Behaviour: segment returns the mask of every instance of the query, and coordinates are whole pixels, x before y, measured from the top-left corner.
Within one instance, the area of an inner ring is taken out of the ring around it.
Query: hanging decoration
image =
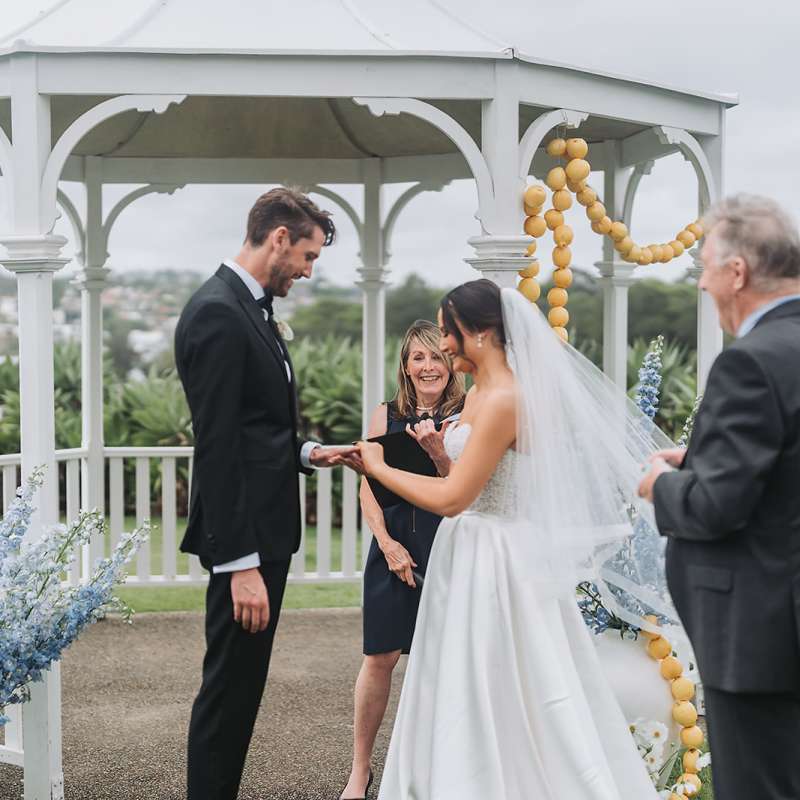
[[[524,231],[535,240],[526,249],[526,255],[533,258],[530,264],[518,273],[521,278],[518,289],[530,302],[537,302],[542,292],[537,277],[540,271],[540,263],[535,257],[538,239],[551,230],[555,247],[552,252],[554,286],[547,294],[549,323],[563,341],[568,341],[569,314],[567,310],[568,290],[574,280],[570,267],[572,254],[569,246],[573,239],[573,230],[564,220],[564,212],[573,206],[573,196],[584,209],[594,233],[611,237],[614,248],[626,262],[644,266],[654,263],[666,263],[681,255],[701,238],[704,232],[699,220],[686,225],[671,241],[661,244],[640,245],[633,240],[625,223],[611,219],[596,192],[586,182],[591,172],[591,165],[586,158],[589,150],[587,142],[581,138],[565,139],[560,137],[549,141],[546,150],[549,155],[564,162],[549,171],[545,182],[551,193],[551,208],[542,213],[547,197],[547,190],[539,184],[528,186],[524,192],[523,205],[526,216]]]

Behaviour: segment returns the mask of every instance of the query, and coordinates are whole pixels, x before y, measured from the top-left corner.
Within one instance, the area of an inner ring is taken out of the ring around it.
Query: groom
[[[243,767],[265,683],[291,557],[300,543],[300,509],[298,473],[336,463],[354,447],[325,447],[298,439],[297,394],[291,360],[272,311],[272,298],[286,296],[295,279],[309,278],[322,247],[332,243],[336,230],[328,212],[320,210],[308,197],[287,188],[277,188],[259,197],[249,214],[245,244],[235,259],[227,260],[190,300],[180,317],[175,336],[175,359],[192,415],[195,445],[190,519],[180,550],[198,555],[210,574],[207,593],[206,644],[202,684],[192,709],[188,746],[188,800],[236,800]]]
[[[705,693],[715,793],[722,800],[787,800],[800,797],[800,459],[800,240],[796,227],[775,204],[763,198],[742,196],[724,202],[707,217],[709,232],[701,253],[704,267],[699,286],[714,298],[723,328],[737,338],[714,362],[688,451],[677,449],[656,454],[639,493],[654,502],[659,531],[668,538],[667,577],[672,597],[694,647]]]

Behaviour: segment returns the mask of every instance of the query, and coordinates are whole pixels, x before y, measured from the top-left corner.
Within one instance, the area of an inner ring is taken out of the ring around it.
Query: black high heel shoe
[[[360,798],[342,798],[342,800],[368,800],[369,795],[369,791],[373,782],[374,776],[373,772],[370,768],[368,779],[364,792],[364,796]]]

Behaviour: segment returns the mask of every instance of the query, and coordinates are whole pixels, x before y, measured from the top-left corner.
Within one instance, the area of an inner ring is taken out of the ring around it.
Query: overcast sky
[[[772,195],[797,218],[800,207],[797,188],[800,159],[800,90],[797,77],[800,36],[800,4],[795,0],[760,0],[756,2],[667,0],[611,0],[606,2],[517,0],[441,0],[475,26],[481,27],[534,56],[624,74],[689,89],[740,93],[740,106],[728,113],[726,192],[747,191]],[[136,202],[118,219],[110,239],[111,265],[116,269],[172,267],[210,273],[222,259],[238,250],[246,214],[258,190],[254,187],[193,186],[169,196],[150,196]],[[418,196],[401,216],[395,230],[390,280],[396,283],[412,270],[424,274],[431,283],[445,287],[476,276],[462,258],[472,253],[465,240],[481,231],[473,215],[477,204],[473,182],[459,180],[441,192]],[[635,237],[640,241],[664,241],[695,216],[697,189],[693,169],[677,155],[658,162],[652,175],[643,180],[634,210]],[[357,245],[350,222],[338,214],[340,236],[336,245],[325,252],[318,270],[333,282],[348,283],[356,279]],[[53,0],[0,0],[0,32],[11,29]],[[573,247],[576,263],[589,265],[599,258],[599,237],[581,227]],[[682,272],[681,266],[642,267],[638,272],[670,278]],[[338,188],[359,209],[359,192],[351,187]],[[106,210],[122,195],[117,186],[106,191]],[[56,231],[71,236],[68,226],[59,220]],[[387,190],[390,201],[403,187]],[[82,208],[80,192],[69,191]]]

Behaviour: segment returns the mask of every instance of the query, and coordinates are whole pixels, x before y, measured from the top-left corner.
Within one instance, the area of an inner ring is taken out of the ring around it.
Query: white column
[[[363,265],[359,270],[362,279],[358,284],[362,290],[363,313],[362,322],[363,371],[362,380],[362,433],[366,433],[368,422],[375,407],[384,401],[385,381],[385,291],[387,271],[384,266],[384,252],[382,238],[382,167],[379,159],[372,159],[365,162],[364,170],[364,217],[361,259]]]
[[[81,504],[84,509],[104,510],[104,420],[103,397],[103,324],[102,293],[107,284],[106,280],[110,270],[103,268],[107,258],[105,238],[102,225],[102,193],[101,162],[99,158],[90,157],[85,159],[85,185],[87,197],[86,238],[84,268],[75,279],[81,293],[82,444],[88,454],[82,462]],[[97,559],[103,556],[103,536],[97,535],[84,549],[82,571],[84,578],[88,577]]]
[[[519,176],[519,98],[516,63],[496,63],[495,98],[482,102],[482,153],[492,177],[493,201],[491,209],[482,208],[482,235],[470,239],[469,243],[476,251],[475,257],[466,259],[471,266],[499,285],[513,287],[517,282],[517,271],[528,265],[531,260],[523,255],[530,240],[523,232],[524,216],[522,203],[525,181]]]
[[[712,363],[723,348],[723,332],[720,326],[717,309],[711,297],[706,292],[698,292],[697,333],[698,341],[697,348],[698,362],[697,366],[698,394],[703,393]],[[711,170],[711,180],[713,184],[708,187],[711,202],[724,198],[724,168],[725,116],[724,111],[720,110],[720,135],[701,139],[700,143],[708,159]],[[698,279],[702,272],[702,264],[699,257],[699,251],[696,247],[691,253],[695,265],[687,270],[688,274]],[[703,195],[701,190],[698,204],[700,216],[706,212]]]
[[[603,295],[603,371],[622,389],[627,390],[628,306],[628,290],[633,281],[634,265],[622,261],[608,237],[603,237],[603,259],[594,265],[600,270]],[[619,168],[619,142],[611,140],[602,143],[605,167],[603,195],[602,200],[611,219],[621,220],[623,216],[626,189],[632,170]]]
[[[42,229],[41,179],[51,146],[50,107],[49,98],[38,93],[36,55],[18,54],[10,58],[11,95],[13,186],[10,208],[11,230],[0,241],[8,253],[1,261],[17,278],[19,318],[19,354],[22,470],[25,477],[39,464],[47,468],[44,487],[38,499],[38,510],[28,534],[31,538],[41,535],[41,526],[58,522],[57,496],[58,480],[55,463],[52,275],[67,262],[59,256],[66,239]],[[31,700],[23,708],[24,800],[63,800],[63,780],[61,753],[60,671],[56,663],[42,681],[31,685]],[[49,199],[55,205],[55,196]]]

